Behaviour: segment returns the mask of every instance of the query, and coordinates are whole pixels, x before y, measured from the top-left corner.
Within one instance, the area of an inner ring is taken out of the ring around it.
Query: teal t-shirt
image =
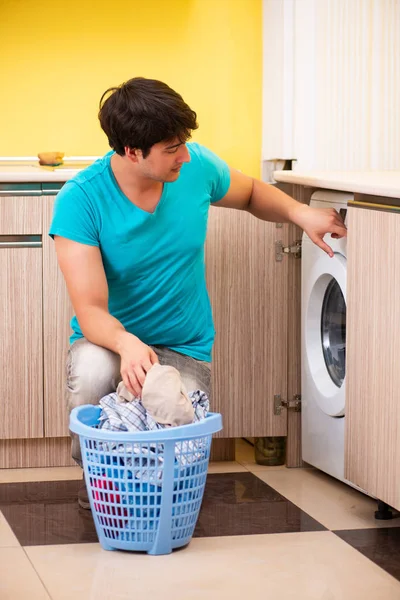
[[[109,312],[122,323],[125,328],[148,345],[162,345],[200,360],[210,361],[215,332],[205,277],[204,248],[210,203],[220,200],[227,193],[230,183],[230,173],[227,164],[204,146],[196,143],[187,143],[191,161],[183,164],[177,181],[164,184],[162,195],[154,213],[148,213],[134,205],[122,192],[114,176],[110,165],[111,151],[67,182],[57,196],[49,234],[61,236],[85,244],[100,247],[109,290]],[[71,319],[72,330],[71,343],[83,336],[76,316]]]

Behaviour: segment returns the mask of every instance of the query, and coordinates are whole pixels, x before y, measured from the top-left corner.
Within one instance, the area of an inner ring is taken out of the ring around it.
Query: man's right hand
[[[121,357],[121,374],[124,384],[133,395],[140,399],[146,375],[153,365],[159,362],[157,355],[151,348],[134,335],[125,331],[121,333],[118,342],[118,351]]]

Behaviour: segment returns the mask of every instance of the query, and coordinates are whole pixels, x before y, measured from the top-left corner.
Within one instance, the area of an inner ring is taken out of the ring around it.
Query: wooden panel
[[[42,234],[42,200],[41,196],[0,196],[0,235],[33,234]]]
[[[287,226],[277,229],[276,224],[261,221],[244,212],[214,207],[210,210],[206,252],[207,282],[212,304],[217,334],[213,357],[213,409],[223,414],[224,428],[218,437],[285,436],[287,429],[286,410],[280,416],[275,416],[273,410],[273,394],[281,394],[285,399],[287,391],[287,260],[275,262],[274,240],[287,240]]]
[[[301,261],[291,257],[288,266],[288,287],[289,291],[288,298],[288,398],[292,399],[294,395],[301,393]],[[288,418],[286,462],[287,467],[301,467],[305,465],[301,457],[301,414],[289,409]],[[294,185],[292,190],[283,190],[302,203],[309,204],[311,196],[315,189]],[[289,224],[289,243],[302,238],[302,230],[293,224]]]
[[[0,395],[2,402],[0,425],[0,439],[41,437],[43,433],[43,374],[42,311],[42,248],[0,248],[0,363],[1,367],[0,388]]]
[[[68,435],[68,416],[65,399],[65,393],[66,377],[65,366],[69,343],[69,337],[71,332],[69,323],[73,314],[73,310],[62,274],[58,266],[54,242],[47,234],[52,216],[54,196],[44,196],[42,200],[43,204],[43,249],[43,278],[44,346],[44,425],[46,437],[58,437]]]
[[[353,208],[348,209],[348,261],[346,367],[346,417],[345,476],[354,483],[395,508],[400,509],[400,370],[399,366],[400,348],[400,271],[397,247],[400,236],[400,214]]]
[[[235,444],[236,440],[233,438],[226,439],[218,438],[214,438],[211,446],[210,461],[235,461]]]
[[[68,466],[77,466],[71,455],[71,442],[70,438],[49,438],[18,440],[8,440],[0,441],[0,469],[9,468],[49,467]]]

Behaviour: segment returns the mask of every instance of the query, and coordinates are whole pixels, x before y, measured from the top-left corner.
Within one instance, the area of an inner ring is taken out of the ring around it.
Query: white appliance
[[[328,233],[324,241],[333,248],[334,258],[330,257],[310,240],[307,235],[303,233],[302,260],[301,353],[302,383],[302,454],[303,460],[342,481],[356,487],[344,478],[345,389],[346,312],[346,238],[334,239]],[[348,193],[325,191],[318,191],[312,195],[310,206],[324,208],[334,207],[343,217],[346,223],[347,202],[353,199],[353,195]]]

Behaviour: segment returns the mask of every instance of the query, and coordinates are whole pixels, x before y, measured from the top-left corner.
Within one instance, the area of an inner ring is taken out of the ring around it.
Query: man
[[[64,276],[76,316],[70,321],[73,330],[67,365],[67,391],[69,412],[77,405],[89,403],[97,404],[101,397],[115,390],[121,378],[132,393],[139,397],[147,373],[154,363],[169,364],[177,368],[188,391],[199,388],[210,395],[210,366],[214,332],[211,309],[205,282],[204,251],[209,205],[246,210],[258,218],[275,222],[293,222],[303,228],[314,242],[331,255],[332,251],[322,240],[328,231],[338,237],[346,235],[344,224],[334,209],[313,209],[299,203],[273,187],[229,168],[227,164],[208,149],[196,143],[187,143],[197,126],[196,115],[176,92],[160,81],[136,77],[118,87],[107,90],[100,101],[99,120],[113,150],[65,184],[57,197],[50,232],[54,238],[59,265]],[[72,457],[82,465],[78,439],[72,434]],[[78,496],[81,506],[90,507],[83,487]]]

